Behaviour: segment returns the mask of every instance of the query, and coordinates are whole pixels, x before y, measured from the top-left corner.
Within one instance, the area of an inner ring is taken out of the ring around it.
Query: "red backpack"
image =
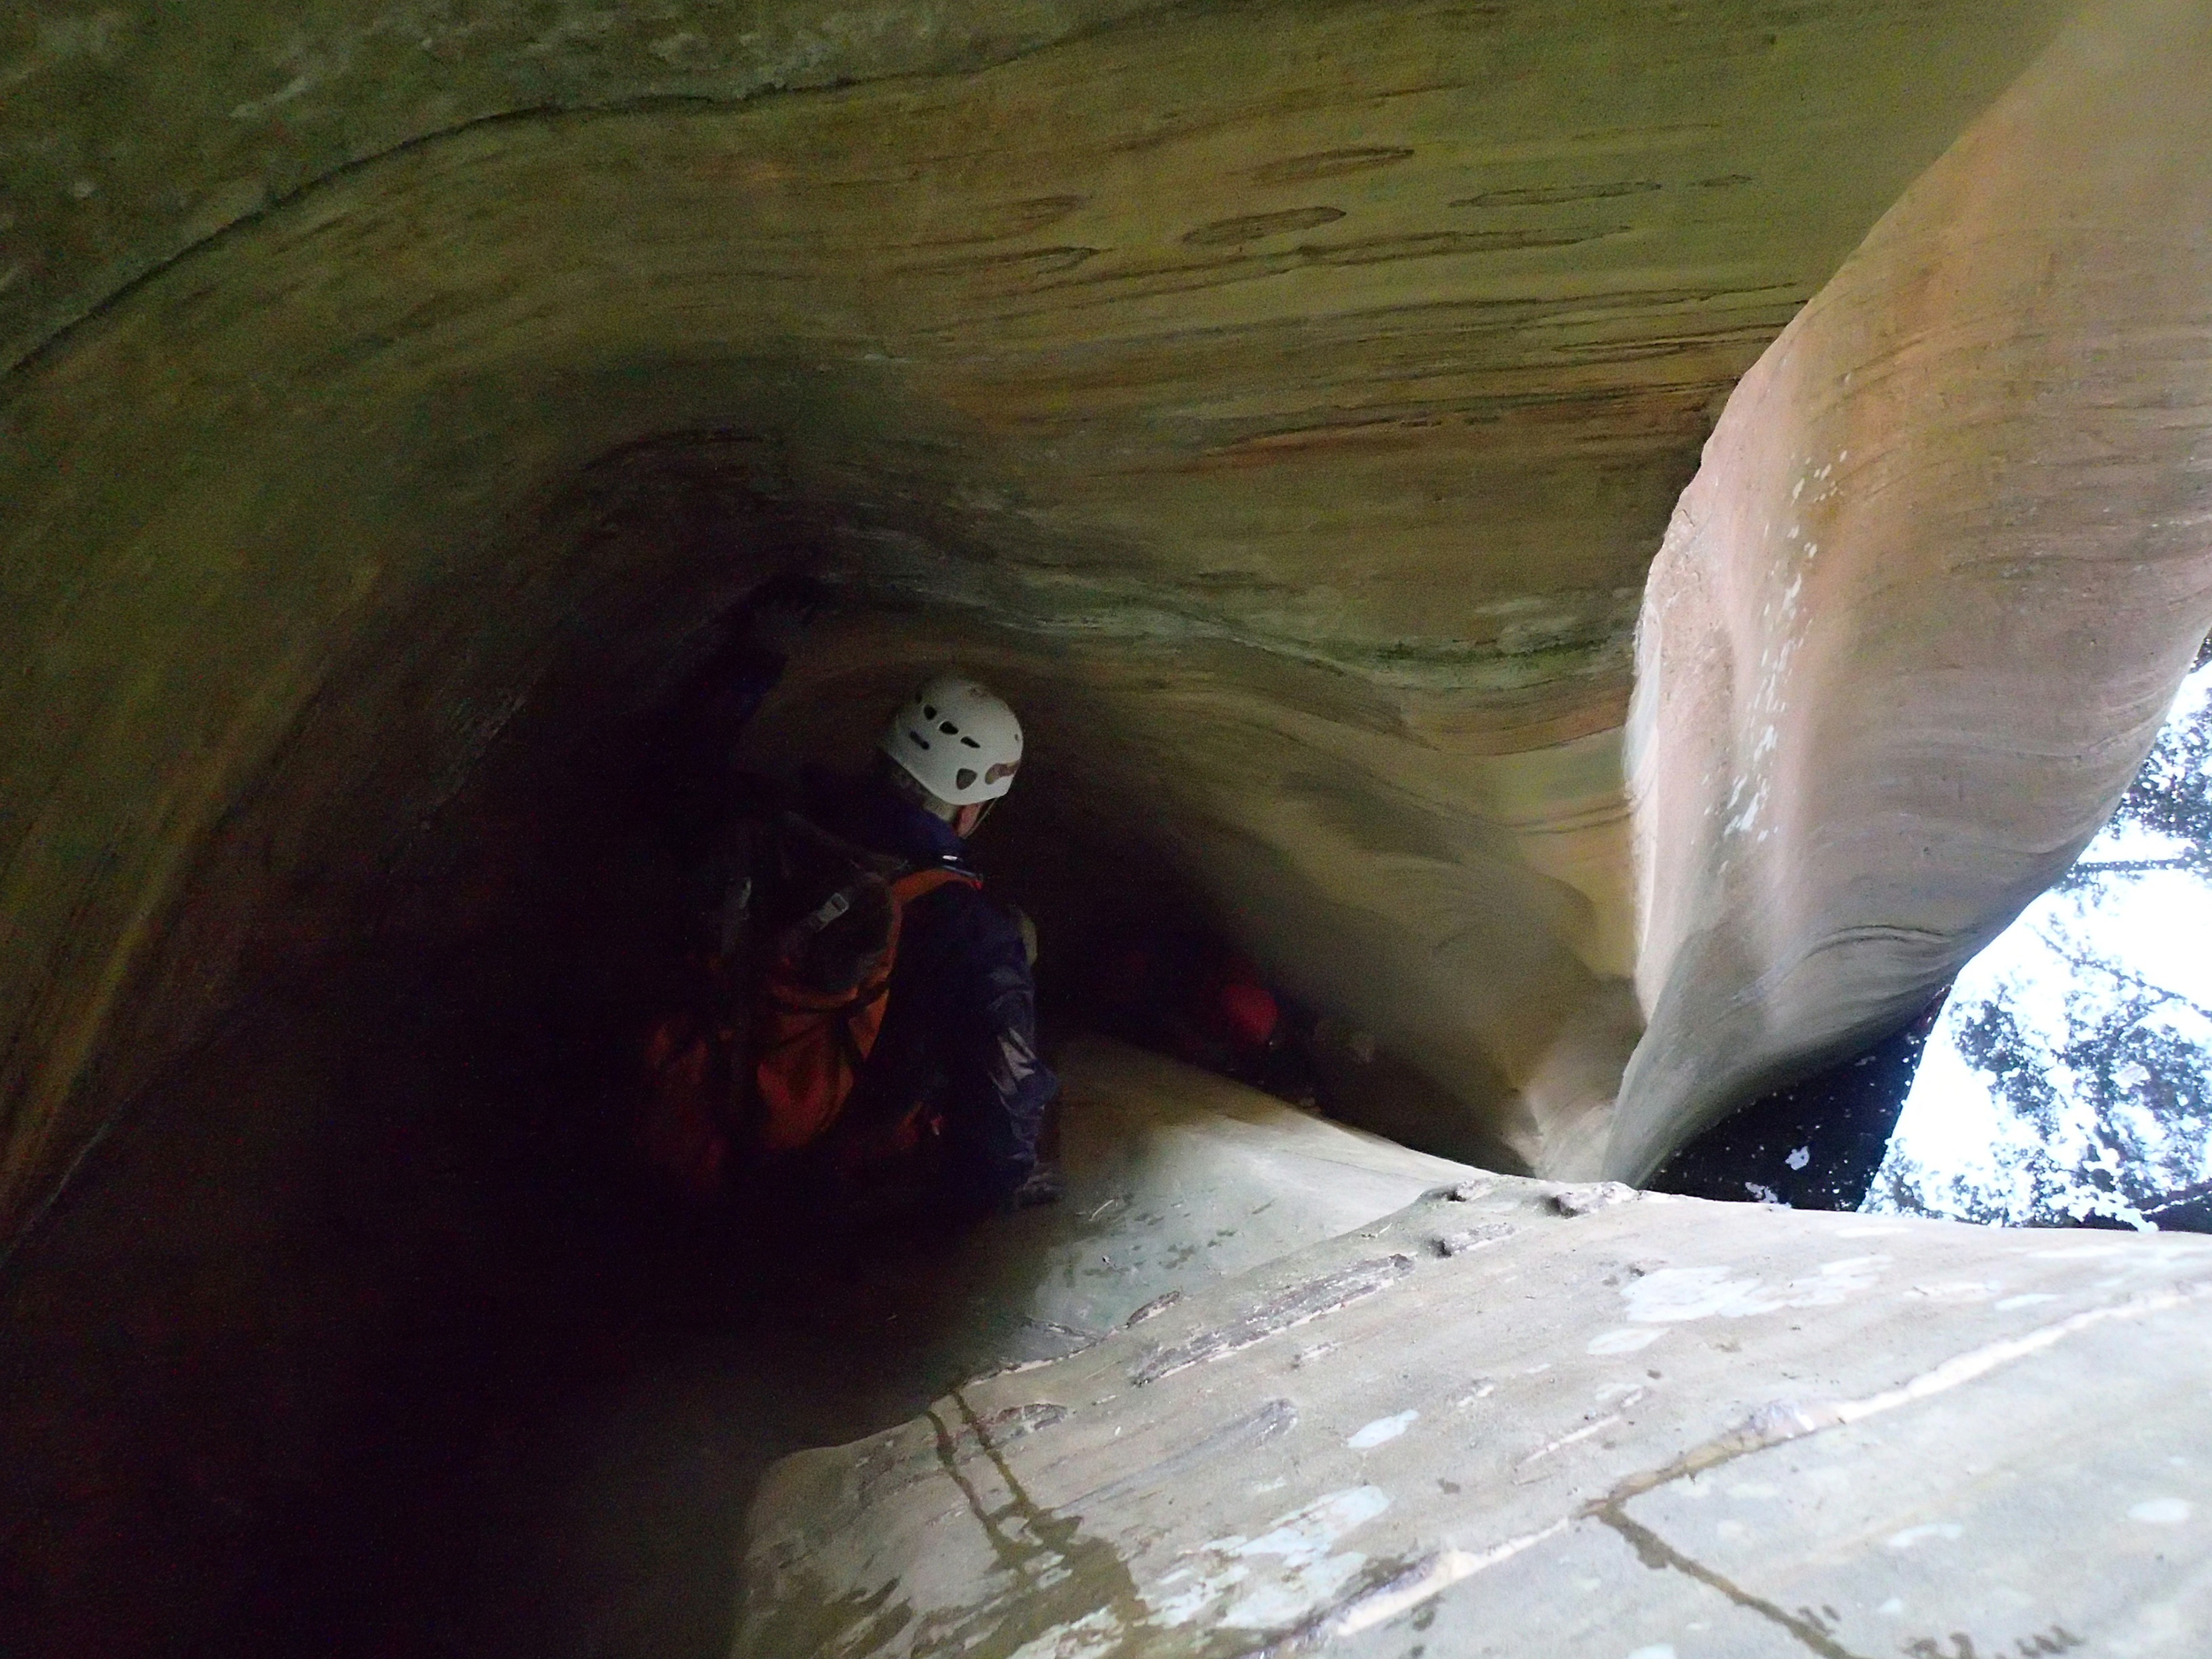
[[[641,1136],[645,1156],[683,1187],[703,1199],[719,1192],[735,1159],[749,1153],[787,1153],[814,1145],[838,1123],[882,1026],[906,906],[948,885],[982,886],[977,876],[940,865],[917,869],[842,841],[792,813],[780,819],[759,874],[739,878],[725,911],[721,952],[705,964],[709,995],[696,1007],[662,1019],[647,1040],[647,1099]]]
[[[778,935],[755,995],[750,1053],[757,1146],[767,1152],[795,1150],[816,1142],[836,1123],[881,1029],[906,905],[950,883],[980,887],[976,877],[943,867],[928,867],[887,879],[874,872],[862,872]]]

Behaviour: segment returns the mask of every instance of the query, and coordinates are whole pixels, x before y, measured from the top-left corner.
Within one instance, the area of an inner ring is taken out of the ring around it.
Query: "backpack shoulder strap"
[[[914,902],[949,885],[962,885],[979,891],[983,884],[980,878],[972,873],[941,865],[932,865],[911,871],[890,883],[892,896],[902,906]]]

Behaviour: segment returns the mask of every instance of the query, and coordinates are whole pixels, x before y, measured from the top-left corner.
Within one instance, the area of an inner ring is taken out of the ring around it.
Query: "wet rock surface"
[[[1436,1194],[1385,1222],[1194,1295],[1145,1326],[1049,1366],[960,1387],[902,1429],[787,1460],[770,1478],[750,1518],[740,1655],[1248,1655],[1313,1646],[1347,1654],[1578,1655],[1596,1651],[1874,1654],[2187,1652],[2206,1610],[2194,1540],[2212,1496],[2194,1428],[2212,1333],[2212,1242],[1993,1233],[1951,1224],[1788,1213],[1658,1195],[1569,1217],[1550,1185],[1507,1179],[1469,1204]],[[1363,1275],[1379,1287],[1253,1342],[1224,1340],[1322,1286]],[[1421,1241],[1471,1210],[1515,1231],[1479,1253],[1439,1260]],[[985,1425],[1019,1408],[1043,1426],[997,1440]],[[1206,1356],[1162,1377],[1146,1369],[1169,1350]]]
[[[502,1053],[445,982],[409,986],[406,964],[386,962],[383,989],[323,982],[242,1022],[175,1080],[175,1110],[132,1126],[118,1156],[41,1236],[6,1286],[7,1340],[0,1369],[0,1647],[27,1654],[438,1655],[710,1659],[729,1647],[740,1524],[749,1493],[775,1457],[896,1424],[955,1385],[1077,1353],[1126,1325],[1151,1333],[1202,1288],[1383,1217],[1464,1170],[1347,1130],[1171,1062],[1095,1041],[1065,1051],[1059,1142],[1069,1186],[1063,1202],[952,1236],[924,1217],[757,1227],[686,1220],[623,1189],[603,1148],[549,1107],[594,1065],[588,1048]],[[565,987],[558,959],[545,985],[510,984],[511,996],[567,995],[579,1025],[612,986]],[[1057,1420],[1018,1402],[969,1432],[995,1445]],[[256,1121],[256,1108],[276,1094],[319,1108],[283,1126]],[[373,1047],[315,1007],[375,1014]],[[1313,1298],[1309,1317],[1362,1292],[1363,1278]],[[530,972],[480,957],[471,978]],[[232,1187],[242,1168],[266,1171],[265,1188]]]

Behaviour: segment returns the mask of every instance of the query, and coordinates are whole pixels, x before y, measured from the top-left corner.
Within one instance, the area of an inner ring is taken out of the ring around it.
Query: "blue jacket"
[[[918,1104],[934,1105],[945,1117],[948,1173],[956,1202],[990,1209],[1012,1194],[1035,1169],[1043,1110],[1057,1090],[1057,1080],[1036,1052],[1034,984],[1017,922],[1001,905],[966,884],[949,884],[914,903],[906,913],[885,1020],[849,1110],[896,1119]],[[735,764],[738,738],[784,672],[783,657],[749,645],[740,630],[696,672],[679,722],[657,749],[667,833],[680,856],[695,866],[703,914],[718,912],[730,872],[714,863],[715,830],[747,790]],[[964,870],[963,844],[948,826],[873,779],[857,782],[817,774],[807,780],[808,810],[826,829],[916,864],[941,864]]]
[[[1034,982],[1017,920],[986,893],[964,883],[950,883],[914,902],[906,910],[883,1025],[849,1110],[879,1120],[900,1118],[917,1105],[933,1105],[944,1115],[948,1173],[958,1198],[983,1208],[995,1207],[1021,1186],[1036,1166],[1043,1110],[1057,1090],[1057,1079],[1037,1054]],[[816,784],[817,809],[826,825],[847,838],[920,866],[936,864],[973,873],[963,861],[964,845],[946,824],[873,779],[856,784]]]

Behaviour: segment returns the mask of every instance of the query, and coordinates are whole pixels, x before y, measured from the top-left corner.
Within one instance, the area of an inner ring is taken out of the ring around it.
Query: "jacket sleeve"
[[[1044,1110],[1057,1091],[1058,1080],[1037,1053],[1034,982],[1018,924],[1004,910],[979,894],[971,895],[961,920],[951,1018],[956,1031],[948,1057],[947,1136],[955,1178],[981,1206],[995,1206],[1018,1189],[1035,1168]]]

